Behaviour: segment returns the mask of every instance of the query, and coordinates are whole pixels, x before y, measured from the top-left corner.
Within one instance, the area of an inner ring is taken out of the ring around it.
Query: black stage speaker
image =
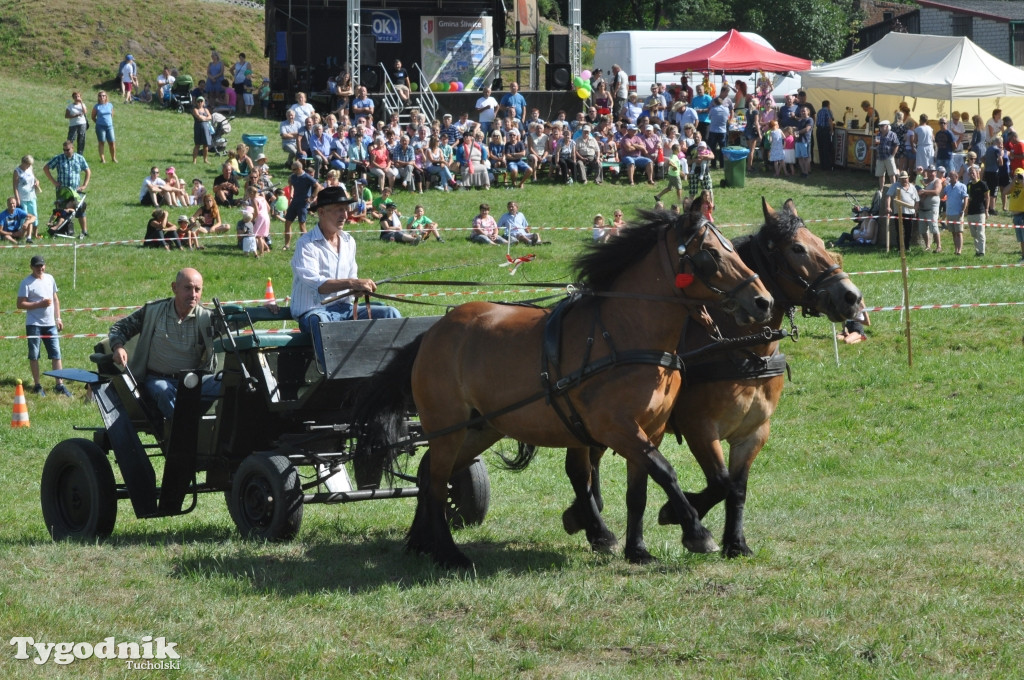
[[[569,62],[569,38],[568,34],[549,34],[549,41],[548,62],[552,64],[564,64]]]
[[[358,84],[366,87],[369,92],[380,92],[383,86],[383,79],[378,64],[376,38],[371,34],[362,34],[360,38],[360,68]]]
[[[567,63],[550,63],[546,65],[546,84],[545,86],[548,91],[563,90],[571,89],[572,81],[571,65]]]

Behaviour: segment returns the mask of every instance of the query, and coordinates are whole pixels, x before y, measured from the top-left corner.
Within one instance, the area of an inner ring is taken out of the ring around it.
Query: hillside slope
[[[107,86],[113,79],[117,65],[126,53],[132,53],[140,67],[140,85],[147,80],[155,84],[155,78],[165,64],[197,77],[204,74],[212,49],[219,50],[223,61],[233,63],[239,51],[247,54],[256,74],[266,75],[268,62],[264,57],[264,16],[261,10],[224,3],[195,0],[162,0],[156,3],[129,3],[112,0],[78,0],[72,4],[50,0],[0,0],[0,74],[13,75],[25,80],[41,79],[57,84],[89,88]]]

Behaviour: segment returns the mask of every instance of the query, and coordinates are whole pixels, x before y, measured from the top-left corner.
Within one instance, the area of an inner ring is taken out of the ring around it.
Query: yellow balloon
[[[577,96],[582,100],[586,99],[590,96],[590,92],[587,88],[581,87],[576,90]]]

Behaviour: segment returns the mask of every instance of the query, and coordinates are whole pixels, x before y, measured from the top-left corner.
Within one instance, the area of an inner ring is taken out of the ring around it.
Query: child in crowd
[[[680,145],[677,143],[672,144],[669,156],[665,160],[667,185],[662,191],[655,195],[655,200],[658,201],[666,193],[673,189],[676,191],[677,201],[681,203],[683,199],[683,182],[687,180],[689,170],[687,162],[685,158],[680,152]]]
[[[270,88],[270,83],[268,78],[263,78],[262,85],[259,90],[259,97],[263,113],[263,118],[266,119],[269,114],[271,89]]]
[[[784,171],[787,176],[795,176],[795,171],[794,166],[796,161],[795,154],[795,139],[793,127],[788,126],[783,129],[783,155]]]
[[[693,166],[688,179],[690,197],[697,195],[704,190],[713,191],[713,184],[710,173],[710,162],[714,160],[714,155],[705,141],[701,141],[691,149],[694,159]]]
[[[198,178],[194,178],[192,181],[192,190],[189,201],[190,205],[201,205],[203,196],[206,194],[206,189],[202,181]]]
[[[766,137],[770,148],[769,153],[768,160],[774,167],[774,176],[777,178],[781,176],[784,163],[784,136],[777,120],[774,120],[769,123],[769,131]]]
[[[239,247],[246,256],[250,254],[257,258],[259,257],[256,246],[256,240],[254,233],[255,228],[253,222],[254,211],[251,207],[247,206],[242,208],[241,213],[241,217],[236,226],[236,235],[239,243]]]
[[[621,209],[616,209],[613,214],[613,219],[611,228],[616,233],[613,235],[618,235],[619,232],[627,226]]]
[[[74,227],[73,220],[76,210],[76,200],[72,198],[67,200],[63,208],[57,206],[52,214],[48,223],[48,232],[51,237],[58,236],[65,236],[70,237],[74,236]]]
[[[439,243],[444,243],[444,240],[439,233],[437,223],[425,215],[425,211],[423,205],[416,205],[414,209],[414,215],[408,219],[406,226],[406,230],[415,236],[422,237],[423,240],[427,240],[432,234]]]
[[[254,104],[254,89],[251,70],[246,70],[243,85],[244,89],[243,96],[243,102],[246,115],[251,115]]]
[[[617,235],[617,229],[605,227],[605,221],[603,216],[599,213],[594,217],[592,231],[592,236],[595,242],[603,243],[608,241],[612,236]]]
[[[153,99],[150,82],[145,82],[142,90],[134,97],[136,101],[144,103],[151,103]]]
[[[177,222],[177,227],[175,235],[179,249],[184,248],[186,243],[190,250],[200,249],[198,242],[197,225],[194,219],[190,219],[187,215],[179,215]]]
[[[285,220],[285,215],[288,205],[288,200],[285,195],[285,192],[283,188],[278,188],[273,191],[274,199],[271,205],[272,218],[284,222]]]

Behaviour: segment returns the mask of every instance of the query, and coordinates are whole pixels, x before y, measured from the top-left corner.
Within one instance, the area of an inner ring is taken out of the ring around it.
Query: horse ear
[[[765,197],[762,195],[762,205],[764,216],[767,221],[776,221],[776,213],[772,207],[768,203]]]
[[[784,202],[783,209],[791,214],[796,217],[799,217],[794,201],[791,197]]]

